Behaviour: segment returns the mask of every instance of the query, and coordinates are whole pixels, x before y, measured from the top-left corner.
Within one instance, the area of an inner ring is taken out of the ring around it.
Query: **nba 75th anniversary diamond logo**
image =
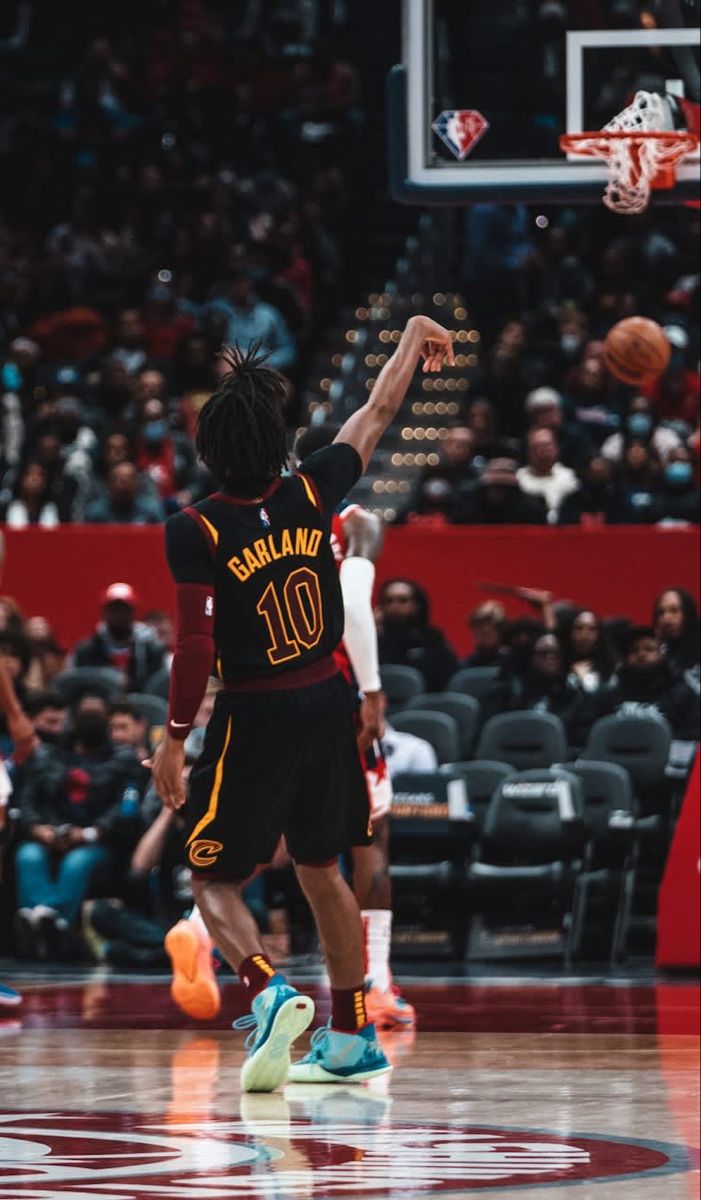
[[[264,1114],[280,1110],[260,1108],[239,1120],[165,1121],[163,1116],[45,1112],[0,1115],[0,1200],[58,1200],[63,1196],[76,1200],[185,1200],[204,1195],[220,1198],[263,1197],[383,1197],[400,1193],[406,1198],[497,1188],[577,1183],[659,1175],[690,1169],[690,1160],[682,1147],[587,1136],[390,1121],[380,1101],[379,1112],[365,1119],[341,1120],[338,1106],[324,1118],[320,1103],[315,1104],[314,1120],[284,1120]]]
[[[489,128],[489,123],[483,115],[476,110],[444,110],[432,124],[432,128],[458,160],[462,161],[469,155],[479,141]]]

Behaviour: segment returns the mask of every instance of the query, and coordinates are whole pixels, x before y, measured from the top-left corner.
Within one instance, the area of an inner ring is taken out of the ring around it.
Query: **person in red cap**
[[[77,667],[113,667],[125,675],[125,691],[140,692],[144,690],[147,680],[164,665],[165,649],[151,629],[135,619],[138,598],[134,590],[128,583],[116,582],[109,586],[101,596],[102,619],[92,636],[78,644],[73,655],[73,665]]]

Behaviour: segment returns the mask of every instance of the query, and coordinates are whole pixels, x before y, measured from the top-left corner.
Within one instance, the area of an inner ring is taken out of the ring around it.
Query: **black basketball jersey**
[[[304,462],[296,476],[277,478],[262,495],[249,499],[220,491],[169,519],[166,526],[166,552],[175,582],[212,585],[215,617],[216,675],[228,682],[297,670],[331,654],[343,636],[344,614],[338,571],[329,539],[334,509],[362,472],[360,457],[350,445],[338,443],[315,452]]]

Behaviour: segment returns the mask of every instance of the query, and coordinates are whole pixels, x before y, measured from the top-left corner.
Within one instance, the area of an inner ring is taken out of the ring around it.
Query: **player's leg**
[[[366,985],[366,1004],[369,1018],[381,1029],[406,1028],[415,1024],[416,1014],[393,983],[390,965],[392,922],[392,892],[389,868],[389,814],[392,798],[392,787],[380,746],[377,742],[366,758],[366,779],[372,814],[373,838],[370,846],[355,847],[353,851],[353,888],[362,913]]]
[[[209,935],[240,978],[251,1005],[251,1015],[236,1022],[234,1027],[250,1029],[248,1052],[240,1077],[243,1091],[272,1091],[284,1083],[289,1072],[291,1043],[307,1028],[314,1016],[314,1002],[291,987],[265,956],[258,927],[242,895],[243,885],[259,864],[271,860],[280,836],[282,815],[288,802],[286,770],[274,758],[267,771],[260,771],[267,745],[267,729],[234,697],[220,696],[207,732],[203,752],[190,774],[188,801],[184,810],[187,857],[192,870],[192,893]]]
[[[164,945],[172,963],[173,979],[171,985],[171,995],[174,1002],[185,1014],[197,1020],[209,1020],[217,1016],[221,1006],[221,998],[214,971],[213,942],[196,904],[189,915],[176,923],[166,934]]]
[[[356,899],[335,862],[316,865],[296,863],[297,877],[313,912],[331,983],[332,1013],[330,1026],[317,1030],[313,1036],[310,1053],[291,1065],[290,1080],[299,1083],[361,1083],[387,1073],[391,1068],[377,1040],[375,1025],[368,1019],[365,1001],[361,918]]]
[[[361,919],[357,901],[341,874],[336,857],[348,847],[369,842],[371,834],[368,795],[357,747],[354,721],[345,681],[340,678],[323,689],[324,705],[313,714],[312,731],[301,748],[305,767],[296,798],[284,831],[301,886],[312,909],[328,969],[332,994],[331,1026],[315,1032],[310,1053],[291,1067],[290,1080],[297,1082],[331,1082],[357,1083],[387,1072],[390,1067],[378,1042],[374,1025],[368,1021],[365,1005],[364,969]]]

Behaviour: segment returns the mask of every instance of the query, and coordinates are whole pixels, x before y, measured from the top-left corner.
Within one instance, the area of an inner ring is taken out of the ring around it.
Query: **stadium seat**
[[[451,774],[457,773],[464,779],[467,791],[467,800],[473,816],[476,836],[480,835],[483,829],[484,821],[489,804],[496,789],[503,780],[513,774],[513,768],[504,763],[486,760],[471,760],[473,761],[447,764],[440,767],[440,771]]]
[[[392,717],[391,724],[398,731],[412,734],[430,743],[434,748],[439,764],[454,761],[460,758],[460,736],[458,724],[455,718],[441,712],[432,712],[426,709],[404,710]]]
[[[393,802],[390,814],[390,872],[400,909],[409,910],[433,927],[442,927],[447,931],[453,956],[462,959],[464,955],[467,924],[465,897],[466,868],[473,836],[472,815],[467,802],[465,784],[459,773],[444,770],[432,772],[401,772],[393,780]]]
[[[459,732],[459,758],[468,758],[472,750],[479,721],[480,710],[478,701],[471,696],[448,692],[443,692],[418,696],[409,700],[404,710],[406,713],[418,709],[426,711],[446,713],[457,721]]]
[[[164,667],[148,678],[144,687],[144,694],[160,697],[167,700],[169,695],[170,677],[171,672],[169,667]]]
[[[471,667],[469,668],[462,668],[453,675],[448,684],[448,690],[452,692],[459,692],[481,700],[499,675],[500,667]]]
[[[167,720],[168,710],[168,702],[161,697],[140,693],[130,693],[126,699],[137,708],[146,719],[150,728],[164,726]]]
[[[476,758],[494,760],[507,763],[519,771],[549,767],[555,763],[562,762],[567,756],[567,745],[564,727],[558,717],[548,713],[526,710],[499,714],[491,718],[482,729],[475,754]]]
[[[593,725],[581,757],[585,761],[612,762],[626,769],[630,776],[635,794],[643,813],[668,813],[673,784],[666,775],[672,739],[672,732],[667,722],[659,716],[613,714],[602,718]]]
[[[412,698],[424,692],[425,688],[425,682],[422,674],[414,668],[400,665],[387,664],[381,666],[380,671],[382,686],[387,698],[388,706],[390,711],[396,710],[402,707]]]
[[[124,678],[121,672],[108,667],[78,667],[68,669],[60,673],[54,681],[55,688],[68,704],[74,703],[83,693],[88,692],[102,696],[106,700],[112,700],[124,692]]]
[[[521,923],[549,925],[555,919],[561,921],[566,961],[570,961],[580,942],[583,915],[581,878],[586,847],[583,790],[578,777],[562,767],[516,772],[500,783],[488,808],[478,849],[468,871],[469,899],[471,910],[513,926],[515,915]],[[518,908],[514,911],[514,897],[518,897]]]
[[[589,924],[591,908],[596,908],[601,915],[611,913],[614,917],[610,951],[611,963],[620,963],[624,960],[631,921],[639,856],[637,808],[628,771],[614,763],[579,760],[566,767],[579,778],[583,790],[584,816],[589,842],[586,866],[582,877],[584,921],[585,931]]]

